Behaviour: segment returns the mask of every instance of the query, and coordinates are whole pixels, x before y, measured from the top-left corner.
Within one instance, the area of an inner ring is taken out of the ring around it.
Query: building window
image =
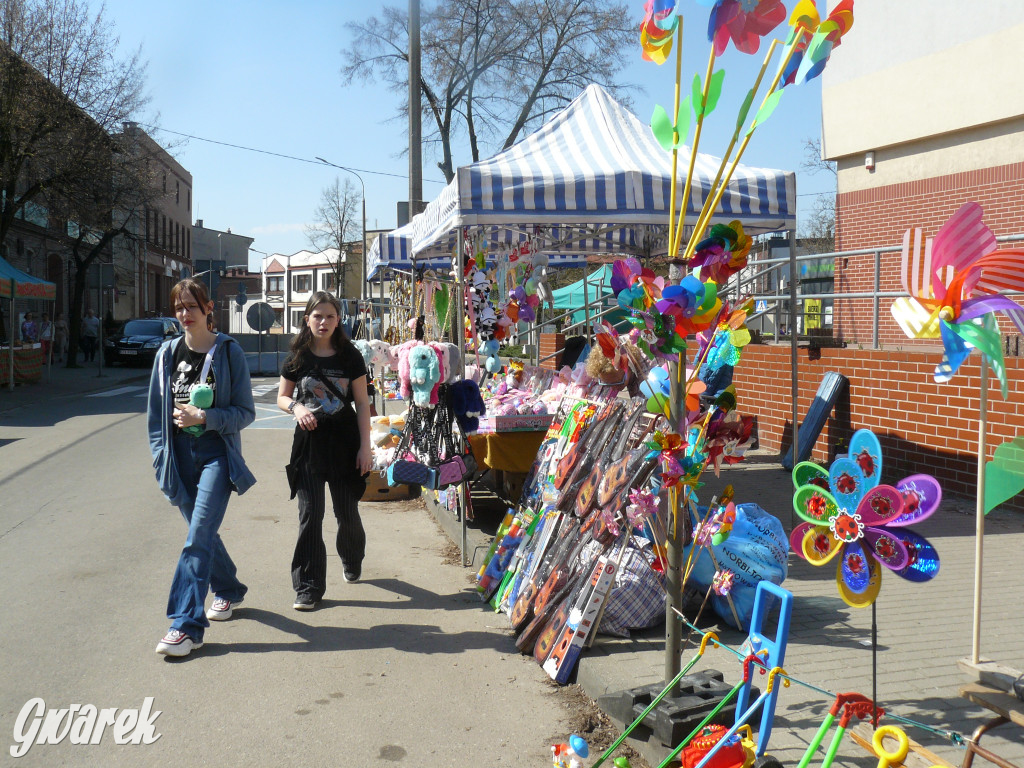
[[[337,283],[337,275],[333,272],[329,272],[322,275],[322,290],[328,292],[334,293],[336,291]]]
[[[176,181],[176,204],[180,204],[180,181]]]
[[[191,188],[187,189],[187,211],[191,211]]]
[[[303,275],[297,275],[293,276],[293,291],[300,293],[310,292],[312,289],[312,276],[307,274]]]
[[[274,311],[275,317],[273,327],[281,328],[283,325],[283,318],[284,310],[280,308],[276,308],[272,311]]]
[[[165,194],[167,191],[167,176],[165,172],[162,177],[162,190]]]
[[[304,316],[304,311],[300,309],[298,310],[292,310],[292,329],[300,329],[302,325]]]
[[[267,276],[267,288],[268,292],[274,292],[281,293],[283,290],[283,276],[278,275],[276,276]]]

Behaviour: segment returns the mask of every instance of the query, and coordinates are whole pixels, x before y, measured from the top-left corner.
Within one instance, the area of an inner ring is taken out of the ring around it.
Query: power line
[[[323,165],[320,161],[281,153],[197,136],[164,128],[139,123],[149,130],[154,131],[160,131],[177,136],[227,147],[311,164],[319,166]],[[355,171],[382,176],[398,178],[408,180],[408,175],[357,168],[351,168]],[[445,185],[447,182],[425,178],[424,181]]]

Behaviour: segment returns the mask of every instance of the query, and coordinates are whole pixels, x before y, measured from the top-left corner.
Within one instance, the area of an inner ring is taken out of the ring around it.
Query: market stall
[[[39,299],[53,302],[56,298],[56,288],[55,284],[30,275],[18,269],[0,256],[0,299],[7,299],[9,303],[9,337],[6,347],[0,347],[0,353],[4,358],[3,366],[0,370],[0,386],[6,385],[12,390],[16,383],[37,381],[41,378],[43,366],[46,362],[41,348],[37,344],[30,348],[18,348],[15,343],[18,337],[16,317],[14,309],[16,299]]]

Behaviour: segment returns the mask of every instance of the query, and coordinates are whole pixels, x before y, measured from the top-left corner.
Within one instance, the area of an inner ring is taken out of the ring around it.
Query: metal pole
[[[459,226],[456,239],[458,282],[455,297],[458,301],[458,305],[453,315],[453,323],[460,332],[453,339],[463,354],[465,349],[464,336],[460,331],[464,326],[463,314],[464,310],[464,303],[463,294],[465,285],[463,229]],[[461,555],[463,567],[470,565],[467,561],[468,538],[467,525],[467,517],[468,499],[470,490],[468,482],[464,482],[459,485],[460,502],[461,544]],[[412,279],[415,286],[415,274]]]
[[[409,41],[408,91],[409,147],[409,215],[410,221],[419,211],[419,205],[422,200],[421,97],[421,77],[420,73],[421,57],[420,34],[420,0],[409,0],[408,8],[409,14],[409,27],[408,31]]]
[[[988,358],[983,354],[980,359],[980,389],[977,470],[975,564],[973,624],[971,664],[977,665],[980,661],[981,618],[982,593],[983,546],[985,511],[985,465],[987,450],[987,399],[988,377]]]
[[[798,440],[798,398],[799,394],[798,377],[798,338],[796,320],[797,297],[798,293],[795,232],[792,228],[788,233],[789,240],[790,304],[789,322],[790,328],[791,366],[792,429],[793,436],[792,445],[792,460],[794,468],[798,462],[799,449]],[[795,511],[790,509],[790,521],[791,527],[795,524],[794,517]]]
[[[881,251],[877,250],[874,253],[874,286],[873,309],[873,335],[872,348],[877,350],[880,346],[879,331],[879,324],[880,300],[878,295],[880,290]]]
[[[682,640],[682,628],[676,614],[682,607],[683,529],[685,525],[681,517],[689,511],[683,510],[677,487],[672,487],[669,492],[668,514],[666,522],[666,567],[665,571],[666,591],[665,646],[665,684],[674,683],[666,695],[671,699],[679,694],[679,684],[676,679],[681,669],[680,655]],[[684,413],[682,408],[684,393],[681,379],[685,379],[685,352],[679,354],[678,360],[669,365],[670,385],[670,420],[672,430],[679,433]],[[677,285],[684,274],[680,268],[674,265],[670,267],[670,281]]]
[[[584,260],[583,280],[584,300],[585,328],[585,335],[588,346],[591,344],[591,328],[588,283],[588,263]]]

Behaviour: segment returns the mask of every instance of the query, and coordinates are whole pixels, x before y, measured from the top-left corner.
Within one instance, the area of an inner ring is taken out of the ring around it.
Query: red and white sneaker
[[[177,629],[172,628],[168,632],[157,645],[156,652],[158,654],[177,657],[187,656],[191,651],[202,647],[203,642],[196,642],[188,635]]]
[[[232,602],[226,598],[216,597],[206,613],[207,620],[216,621],[225,621],[231,618],[234,608],[238,607],[242,602],[242,600]]]

